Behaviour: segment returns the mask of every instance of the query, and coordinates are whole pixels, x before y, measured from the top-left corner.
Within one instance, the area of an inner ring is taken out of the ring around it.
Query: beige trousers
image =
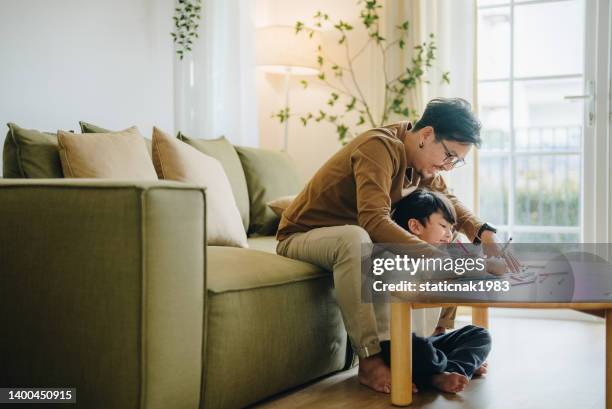
[[[333,273],[336,297],[353,350],[362,358],[374,355],[381,351],[379,343],[384,340],[390,340],[390,307],[389,303],[363,303],[361,297],[361,258],[368,256],[362,254],[362,244],[372,243],[368,234],[362,227],[355,225],[336,226],[317,228],[304,233],[296,233],[278,243],[276,251],[280,255],[314,264]],[[455,316],[447,311],[443,310],[439,324],[446,327],[452,327],[450,320]]]

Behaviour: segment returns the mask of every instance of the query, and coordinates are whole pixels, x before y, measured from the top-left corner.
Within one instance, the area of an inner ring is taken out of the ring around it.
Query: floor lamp
[[[319,67],[317,63],[317,51],[320,44],[320,37],[318,32],[314,31],[312,37],[306,31],[296,32],[293,26],[270,26],[257,29],[256,48],[256,54],[257,66],[266,72],[274,74],[284,75],[285,108],[289,108],[290,92],[290,76],[310,76],[319,74]],[[288,117],[284,124],[283,152],[288,150],[289,122]]]

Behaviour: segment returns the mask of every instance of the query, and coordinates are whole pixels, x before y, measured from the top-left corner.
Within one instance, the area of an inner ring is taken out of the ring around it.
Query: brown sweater
[[[424,187],[444,193],[454,205],[458,218],[456,227],[472,241],[483,223],[476,217],[448,191],[444,179],[439,175],[427,181],[420,179],[412,169],[408,167],[404,140],[412,126],[409,122],[401,122],[392,125],[369,130],[354,139],[335,154],[320,168],[293,202],[283,213],[277,233],[277,239],[282,241],[294,233],[308,231],[315,228],[349,224],[362,226],[368,233],[373,242],[383,243],[424,244],[421,240],[394,222],[390,216],[392,205],[417,187]]]

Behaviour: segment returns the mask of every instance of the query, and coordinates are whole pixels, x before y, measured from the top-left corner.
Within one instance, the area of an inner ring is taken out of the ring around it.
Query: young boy
[[[486,329],[469,325],[457,330],[424,338],[412,334],[413,380],[418,388],[430,385],[444,392],[456,393],[462,391],[472,377],[486,373],[486,359],[491,349],[491,337]],[[436,192],[422,189],[418,189],[397,203],[394,208],[393,218],[396,223],[429,244],[449,244],[453,236],[453,227],[456,222],[456,215],[452,205],[445,196]],[[382,357],[386,364],[390,366],[390,341],[381,341]]]

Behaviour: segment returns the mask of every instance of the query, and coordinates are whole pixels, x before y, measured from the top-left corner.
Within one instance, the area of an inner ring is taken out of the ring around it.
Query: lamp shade
[[[284,74],[288,72],[297,75],[317,75],[319,72],[319,67],[317,63],[317,50],[320,43],[320,37],[318,32],[314,31],[311,39],[309,33],[303,30],[298,33],[295,32],[295,28],[290,26],[270,26],[261,28],[257,30],[256,47],[256,62],[259,67],[268,72]]]

